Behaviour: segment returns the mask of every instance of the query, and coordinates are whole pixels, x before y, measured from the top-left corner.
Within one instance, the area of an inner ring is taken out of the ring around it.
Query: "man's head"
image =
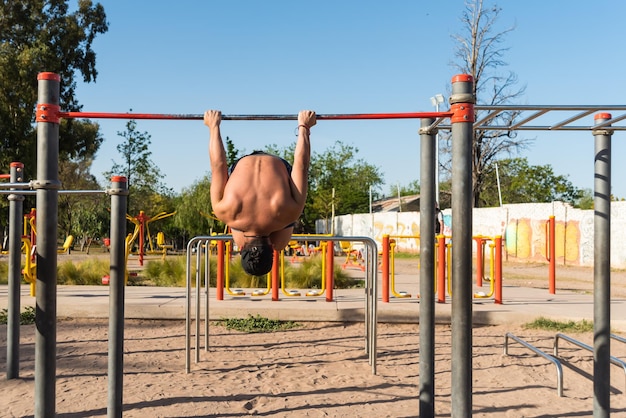
[[[241,264],[245,272],[254,276],[261,276],[270,272],[273,264],[273,246],[267,237],[254,237],[244,245],[240,252],[241,256]]]

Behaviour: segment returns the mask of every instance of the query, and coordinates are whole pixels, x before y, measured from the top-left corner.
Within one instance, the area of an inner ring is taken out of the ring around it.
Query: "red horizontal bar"
[[[95,112],[58,112],[60,118],[72,119],[76,118],[91,119],[139,119],[162,120],[203,120],[204,114],[157,114],[135,113],[117,113]],[[317,120],[352,120],[375,119],[405,119],[438,118],[449,117],[454,114],[451,112],[413,112],[411,113],[379,113],[357,114],[321,114],[317,115]],[[222,120],[297,120],[298,115],[222,115]]]
[[[11,175],[9,174],[0,174],[0,178],[2,179],[6,179],[10,178]]]

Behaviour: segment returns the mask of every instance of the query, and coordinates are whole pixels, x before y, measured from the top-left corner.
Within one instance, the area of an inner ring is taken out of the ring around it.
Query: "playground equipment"
[[[362,262],[362,258],[359,250],[353,248],[352,242],[348,241],[340,241],[340,247],[342,252],[346,257],[342,266],[343,270],[349,267],[355,267],[365,271],[365,268]]]
[[[216,239],[211,240],[211,246],[215,245],[217,249],[216,253],[216,300],[224,300],[224,290],[231,296],[245,296],[246,294],[243,289],[232,289],[230,283],[231,241],[222,239],[217,235],[210,235]],[[297,290],[287,290],[285,287],[285,250],[279,251],[275,251],[272,269],[267,275],[267,281],[266,290],[255,290],[251,292],[251,296],[264,296],[270,293],[272,289],[279,289],[284,296],[290,297],[301,296],[301,292]],[[332,243],[323,242],[319,245],[322,250],[321,256],[322,268],[321,285],[319,289],[311,289],[306,291],[305,295],[311,297],[318,297],[326,294],[326,301],[333,301],[333,288],[332,281],[334,273],[334,253],[328,252],[328,248],[332,248]],[[272,299],[278,301],[278,290],[275,290]],[[207,256],[211,257],[211,251]],[[323,237],[328,237],[328,235],[323,235]]]
[[[139,214],[134,217],[126,214],[127,219],[133,223],[138,231],[138,237],[139,239],[138,246],[139,264],[143,267],[144,257],[146,253],[145,244],[146,235],[149,248],[148,253],[153,254],[157,253],[154,249],[152,237],[151,237],[149,225],[153,222],[167,218],[176,214],[176,212],[166,213],[168,212],[161,212],[151,217],[145,214],[144,210],[140,210]],[[163,245],[159,245],[157,239],[157,245],[163,249],[158,253],[166,255],[167,249],[162,247],[165,243],[164,236],[161,236]]]
[[[139,265],[143,266],[144,257],[146,253],[145,244],[146,235],[149,249],[148,254],[156,254],[152,241],[152,235],[150,235],[150,223],[176,215],[176,212],[166,213],[168,212],[160,212],[153,216],[148,216],[143,210],[139,210],[139,215],[135,216],[126,215],[126,219],[132,222],[139,231],[137,233],[139,238],[139,242],[138,244],[139,248],[137,252],[139,255]],[[157,235],[157,244],[162,250],[157,252],[163,255],[164,258],[167,253],[167,248],[162,248],[165,244],[165,237],[161,232],[161,240],[162,244],[159,244],[159,238]]]
[[[595,145],[594,190],[595,229],[594,236],[594,362],[594,413],[608,415],[610,411],[610,387],[604,376],[609,374],[610,302],[610,253],[611,137],[614,131],[626,131],[626,126],[617,124],[626,118],[621,115],[614,118],[610,113],[596,113],[593,125],[573,125],[593,112],[626,111],[626,106],[548,106],[510,105],[492,106],[474,105],[473,76],[462,74],[453,76],[449,112],[433,112],[317,115],[319,120],[420,118],[420,182],[421,188],[420,211],[425,218],[420,227],[420,236],[434,236],[435,202],[434,186],[436,133],[440,129],[450,130],[452,146],[452,228],[454,232],[453,261],[453,310],[451,320],[452,342],[452,369],[451,406],[457,416],[472,416],[472,231],[471,148],[473,131],[477,129],[507,132],[515,130],[561,130],[590,132],[595,137]],[[36,188],[37,206],[43,216],[38,217],[39,240],[37,252],[38,262],[37,323],[35,353],[35,416],[50,416],[55,414],[56,352],[56,231],[58,184],[58,126],[61,118],[103,118],[181,120],[202,120],[203,114],[190,115],[75,112],[61,112],[59,104],[60,75],[44,71],[38,75],[38,101],[36,112],[38,151],[37,178],[34,182],[1,184],[2,188],[13,189]],[[122,416],[122,402],[124,298],[121,273],[123,269],[125,225],[119,225],[124,219],[127,189],[124,178],[123,188],[118,180],[108,192],[116,205],[125,205],[121,217],[112,207],[111,246],[111,305],[109,343],[109,392],[108,415]],[[419,416],[433,416],[435,381],[434,298],[422,298],[420,302],[420,361]],[[421,252],[420,276],[434,277],[434,241],[421,239]],[[233,116],[223,115],[222,120],[296,120],[298,115],[255,115]],[[530,125],[531,121],[555,111],[579,112],[558,122],[542,125]],[[493,123],[501,112],[519,112],[521,120],[509,126]],[[434,284],[429,279],[420,282],[420,294],[433,294]],[[12,304],[19,303],[19,294],[11,287]],[[369,302],[377,299],[368,294]],[[524,118],[524,112],[534,112]],[[365,277],[375,277],[375,272]],[[13,309],[9,316],[15,317]]]
[[[190,240],[187,246],[187,275],[186,280],[187,284],[186,291],[187,304],[186,323],[186,372],[190,373],[191,363],[191,322],[195,319],[195,362],[199,363],[201,308],[203,294],[205,308],[204,319],[205,351],[209,350],[208,340],[209,330],[208,310],[209,302],[209,251],[203,251],[212,239],[222,242],[233,239],[230,235],[218,236],[196,237]],[[372,374],[376,374],[376,326],[377,318],[376,314],[377,298],[377,259],[376,242],[368,237],[325,237],[325,241],[332,242],[347,240],[363,243],[365,250],[366,275],[365,286],[365,333],[366,345],[365,349],[372,369]],[[277,283],[273,283],[272,290],[272,300],[278,300],[278,288]],[[275,250],[273,270],[277,273],[279,261],[279,253]],[[192,279],[192,258],[196,256],[195,280]],[[304,239],[314,241],[316,237],[303,235]],[[195,297],[192,297],[192,285],[195,281]],[[195,301],[195,314],[192,318],[192,307]],[[204,253],[204,277],[201,273],[203,260]],[[327,249],[326,253],[328,258],[333,252]],[[277,281],[277,274],[273,274],[273,282]],[[220,292],[220,287],[218,283],[216,293]],[[218,258],[219,256],[219,249],[222,245],[218,245]],[[205,287],[202,293],[202,282]],[[329,275],[327,279],[333,277]],[[328,287],[332,289],[332,285]]]

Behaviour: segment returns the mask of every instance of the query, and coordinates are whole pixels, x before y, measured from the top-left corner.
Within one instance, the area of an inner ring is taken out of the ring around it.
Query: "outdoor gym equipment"
[[[420,236],[434,236],[435,202],[435,166],[436,132],[441,129],[450,130],[452,147],[452,229],[454,233],[452,271],[454,278],[452,301],[455,307],[451,319],[452,343],[452,368],[451,409],[460,416],[470,416],[472,412],[472,190],[472,137],[475,129],[509,132],[515,130],[582,131],[591,133],[595,137],[594,193],[594,414],[610,414],[610,386],[603,376],[608,375],[610,366],[608,351],[610,335],[610,255],[611,137],[614,131],[626,131],[626,126],[616,124],[626,119],[625,113],[614,117],[609,113],[596,113],[593,125],[573,125],[593,112],[626,111],[626,105],[592,106],[561,106],[475,105],[472,75],[460,74],[451,79],[450,111],[394,114],[319,115],[318,120],[420,118],[420,211],[424,219],[420,226]],[[61,112],[59,104],[60,75],[44,71],[38,75],[38,102],[36,110],[37,134],[37,179],[31,183],[37,198],[39,239],[37,250],[38,261],[35,360],[35,416],[55,416],[56,366],[56,269],[58,198],[59,123],[61,118],[200,119],[202,115],[167,115],[116,113]],[[109,193],[115,204],[125,206],[120,218],[112,210],[111,243],[111,303],[109,342],[109,386],[108,415],[122,416],[122,402],[124,296],[123,289],[124,243],[125,219],[127,187],[118,179]],[[422,298],[420,302],[420,359],[419,416],[434,416],[434,400],[435,378],[434,298]],[[421,240],[420,277],[434,277],[435,243],[431,240]],[[296,120],[297,115],[253,115],[249,116],[226,116],[223,120]],[[539,125],[529,125],[538,118],[558,111],[579,112],[555,123]],[[518,112],[522,119],[512,125],[484,124],[493,122],[502,112]],[[12,309],[9,313],[11,323],[15,322],[15,304],[19,305],[19,295],[11,286]],[[420,284],[420,294],[433,294],[434,283],[424,279]],[[1,185],[7,188],[32,188],[19,182]],[[375,267],[370,277],[377,275]]]
[[[228,241],[233,237],[229,235],[216,236],[195,237],[190,240],[187,246],[187,260],[186,295],[187,301],[186,324],[186,372],[190,372],[191,364],[191,322],[195,321],[195,363],[199,362],[201,310],[201,306],[205,305],[204,318],[205,351],[209,350],[208,338],[209,332],[209,263],[210,252],[206,250],[211,240]],[[365,307],[364,311],[365,333],[365,349],[372,372],[372,374],[376,374],[377,293],[377,258],[376,243],[371,237],[324,237],[325,241],[332,242],[347,240],[363,243],[365,250],[366,273],[365,286]],[[274,251],[274,274],[278,274],[278,251]],[[273,300],[278,300],[278,283],[272,286]],[[195,277],[192,279],[192,259],[195,255]],[[315,236],[303,235],[303,240],[317,240]],[[195,283],[195,296],[192,296],[193,283]],[[333,252],[327,251],[327,256]],[[218,258],[220,247],[218,244]],[[205,267],[203,272],[202,268],[203,263]],[[216,290],[219,291],[219,284]],[[204,282],[204,292],[202,290]],[[193,316],[192,311],[196,312]],[[195,309],[191,308],[195,305]]]
[[[146,215],[144,211],[140,210],[139,214],[134,217],[127,214],[127,219],[136,225],[136,228],[139,228],[138,235],[139,240],[138,245],[139,264],[143,267],[145,252],[146,254],[145,245],[145,240],[147,235],[147,242],[149,246],[149,253],[155,254],[156,252],[153,245],[149,227],[150,223],[175,215],[177,212],[166,213],[168,212],[161,212],[153,216]]]

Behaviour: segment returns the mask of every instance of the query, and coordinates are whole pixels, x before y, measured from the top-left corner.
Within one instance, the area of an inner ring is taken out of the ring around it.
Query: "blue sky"
[[[302,109],[312,109],[321,114],[432,111],[430,97],[438,93],[447,94],[453,74],[454,42],[450,35],[462,32],[460,17],[464,7],[464,0],[414,1],[280,1],[102,0],[109,23],[109,31],[95,40],[98,76],[96,83],[80,84],[77,93],[84,111],[158,113],[200,113],[209,108],[221,109],[224,114],[295,114]],[[626,14],[626,3],[619,0],[567,1],[498,1],[501,10],[497,31],[516,25],[502,45],[510,48],[504,58],[526,91],[519,104],[542,105],[624,105],[624,62],[619,41]],[[358,147],[358,157],[380,168],[386,182],[381,191],[386,194],[395,184],[405,185],[419,178],[419,120],[371,121],[320,121],[312,131],[312,151],[323,152],[338,141]],[[150,133],[152,158],[162,171],[165,183],[178,192],[209,172],[208,131],[201,121],[139,121],[138,130]],[[538,132],[521,133],[525,138],[535,138],[533,145],[521,155],[534,165],[551,164],[556,174],[567,175],[576,187],[593,188],[593,136],[588,132]],[[223,121],[222,137],[229,136],[237,148],[249,152],[267,144],[288,145],[294,141],[295,122]],[[111,168],[112,160],[121,160],[115,146],[123,139],[116,133],[125,130],[125,120],[98,120],[105,140],[91,170],[97,175]],[[617,180],[626,176],[626,164],[617,163],[626,150],[619,131],[613,137],[612,193],[626,198],[626,183]],[[593,124],[592,115],[580,123]]]

